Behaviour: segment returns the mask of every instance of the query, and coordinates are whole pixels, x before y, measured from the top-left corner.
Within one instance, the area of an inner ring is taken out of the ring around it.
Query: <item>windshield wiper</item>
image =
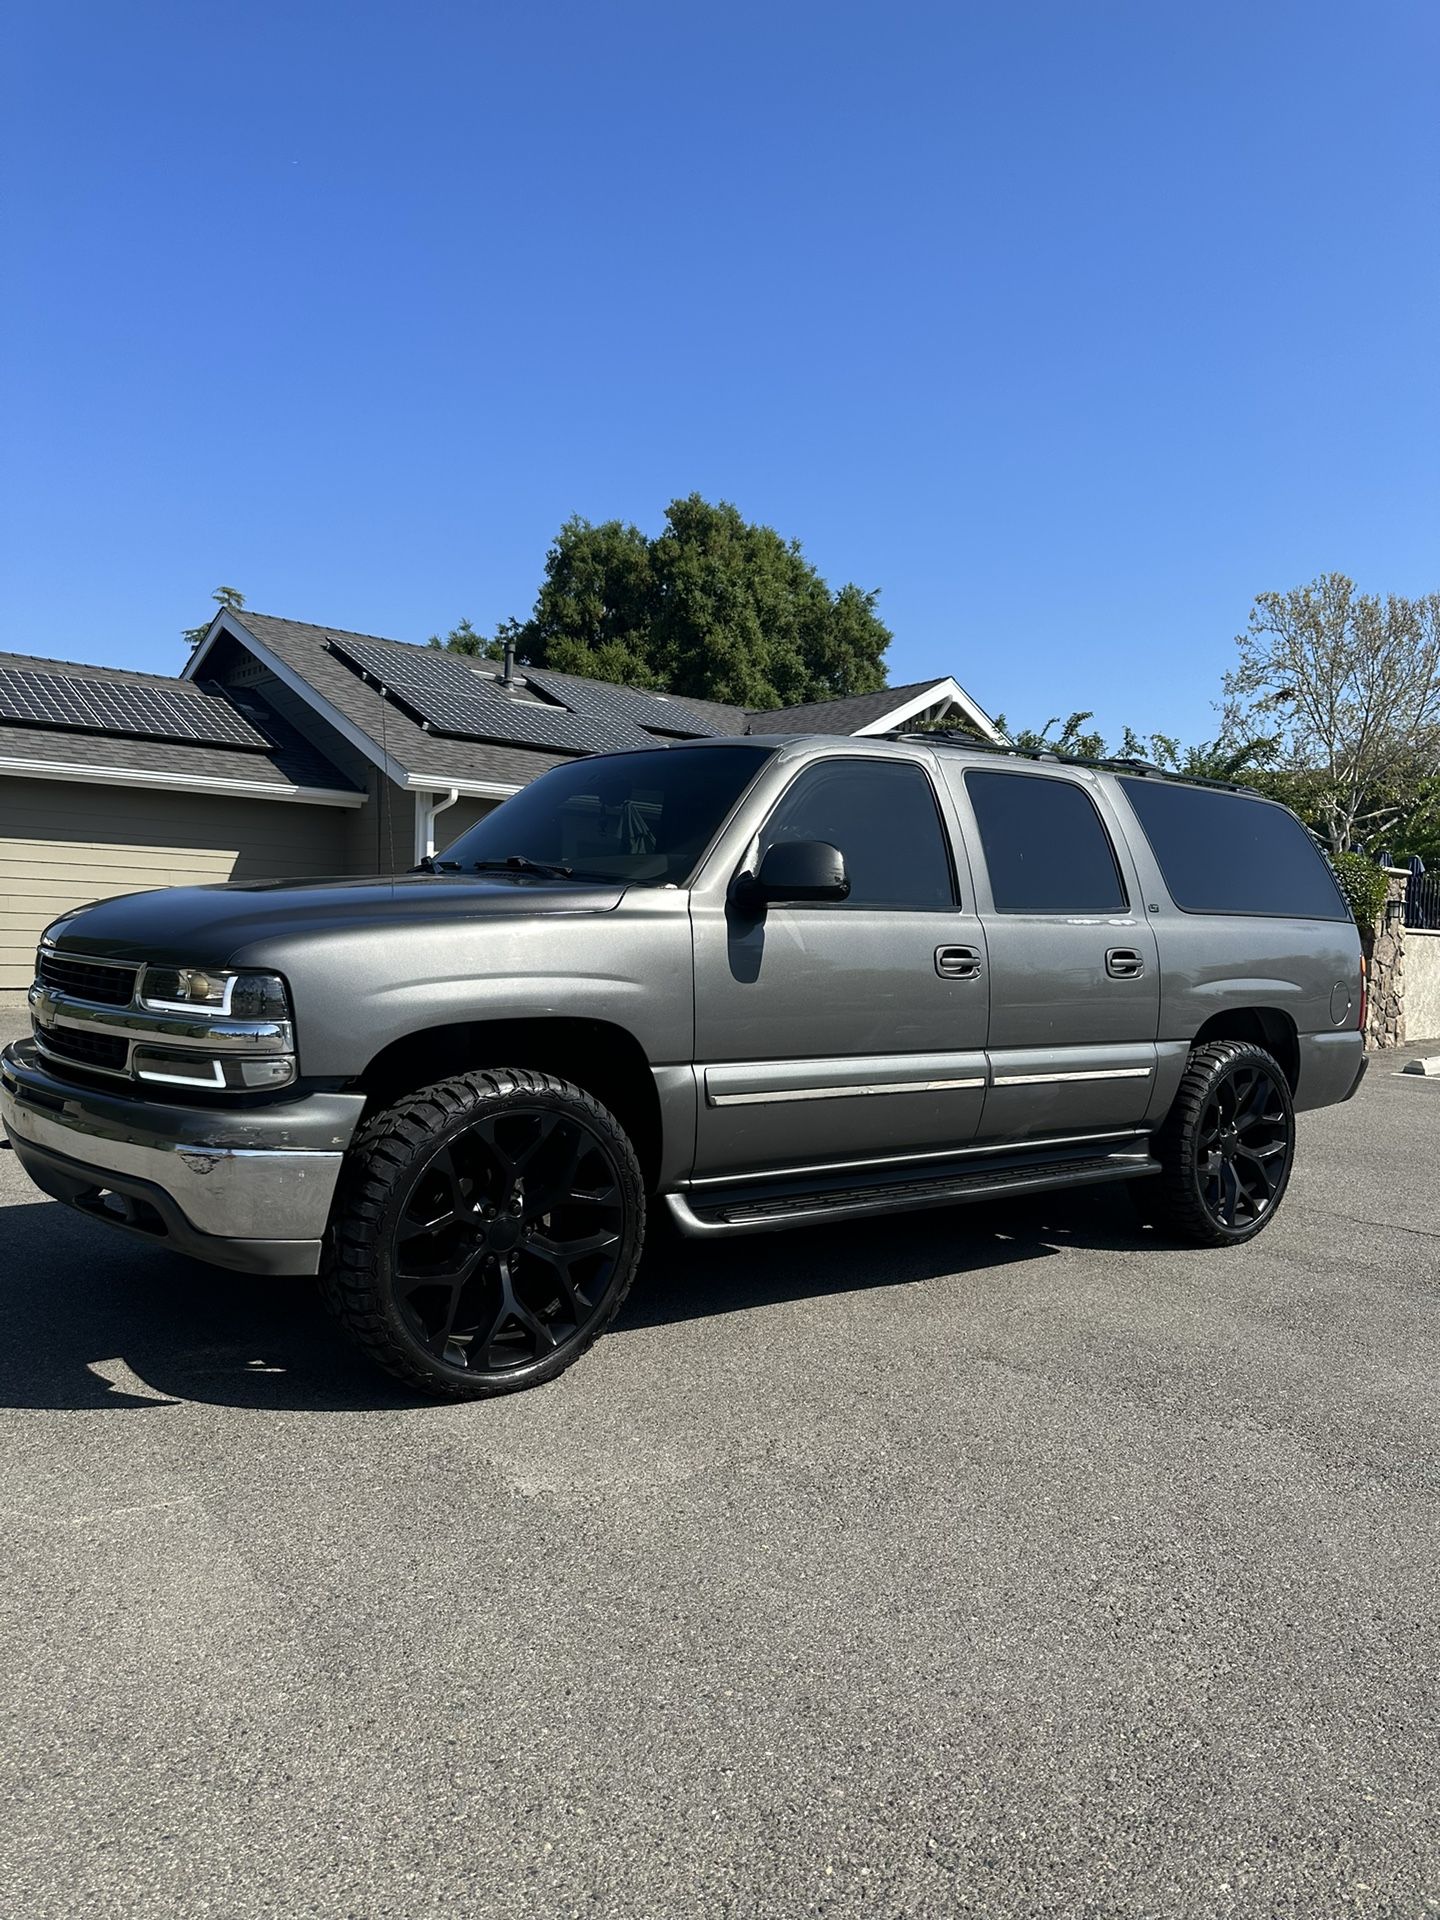
[[[409,871],[437,874],[443,871],[461,871],[460,862],[452,860],[440,860],[432,855],[425,855]]]
[[[546,877],[567,879],[573,877],[573,869],[566,865],[534,861],[520,854],[513,854],[501,859],[482,860],[471,863],[471,870],[478,872],[487,871],[508,871],[534,874]]]

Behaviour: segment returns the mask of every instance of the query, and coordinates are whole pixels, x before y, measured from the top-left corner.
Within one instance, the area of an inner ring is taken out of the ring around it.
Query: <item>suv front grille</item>
[[[57,1027],[37,1030],[36,1037],[43,1051],[82,1066],[89,1066],[97,1069],[122,1072],[127,1068],[128,1042],[122,1037],[90,1033],[73,1027]]]
[[[97,964],[42,949],[38,963],[38,978],[43,986],[86,1003],[128,1007],[134,994],[137,970],[134,966]]]

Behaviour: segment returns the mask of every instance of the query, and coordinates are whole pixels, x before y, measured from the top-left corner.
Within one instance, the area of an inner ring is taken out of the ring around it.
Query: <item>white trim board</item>
[[[983,735],[997,745],[1008,745],[1006,738],[992,721],[952,676],[942,676],[881,717],[856,730],[854,737],[877,736],[899,728],[906,721],[943,702],[957,705]]]

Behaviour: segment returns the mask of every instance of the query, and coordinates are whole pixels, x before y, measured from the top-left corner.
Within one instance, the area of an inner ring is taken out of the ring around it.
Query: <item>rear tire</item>
[[[552,1379],[583,1354],[612,1322],[633,1280],[644,1236],[646,1196],[634,1147],[614,1117],[588,1093],[553,1076],[520,1068],[466,1073],[419,1090],[368,1120],[346,1158],[321,1274],[321,1294],[348,1334],[372,1360],[406,1383],[443,1399],[477,1398],[518,1390]]]
[[[1294,1157],[1295,1119],[1289,1084],[1279,1063],[1264,1049],[1248,1042],[1216,1041],[1193,1049],[1172,1108],[1156,1140],[1156,1157],[1163,1163],[1160,1175],[1135,1184],[1148,1190],[1136,1199],[1143,1216],[1176,1237],[1199,1246],[1234,1246],[1256,1237],[1272,1220],[1286,1191]]]

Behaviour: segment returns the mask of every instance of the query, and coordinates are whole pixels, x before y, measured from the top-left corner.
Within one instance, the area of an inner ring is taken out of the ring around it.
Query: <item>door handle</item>
[[[942,978],[973,979],[980,977],[982,970],[981,956],[978,949],[967,946],[940,946],[935,951],[935,970]]]
[[[1107,975],[1117,979],[1132,979],[1142,977],[1144,973],[1144,963],[1141,954],[1135,949],[1118,947],[1107,950],[1105,960]]]

